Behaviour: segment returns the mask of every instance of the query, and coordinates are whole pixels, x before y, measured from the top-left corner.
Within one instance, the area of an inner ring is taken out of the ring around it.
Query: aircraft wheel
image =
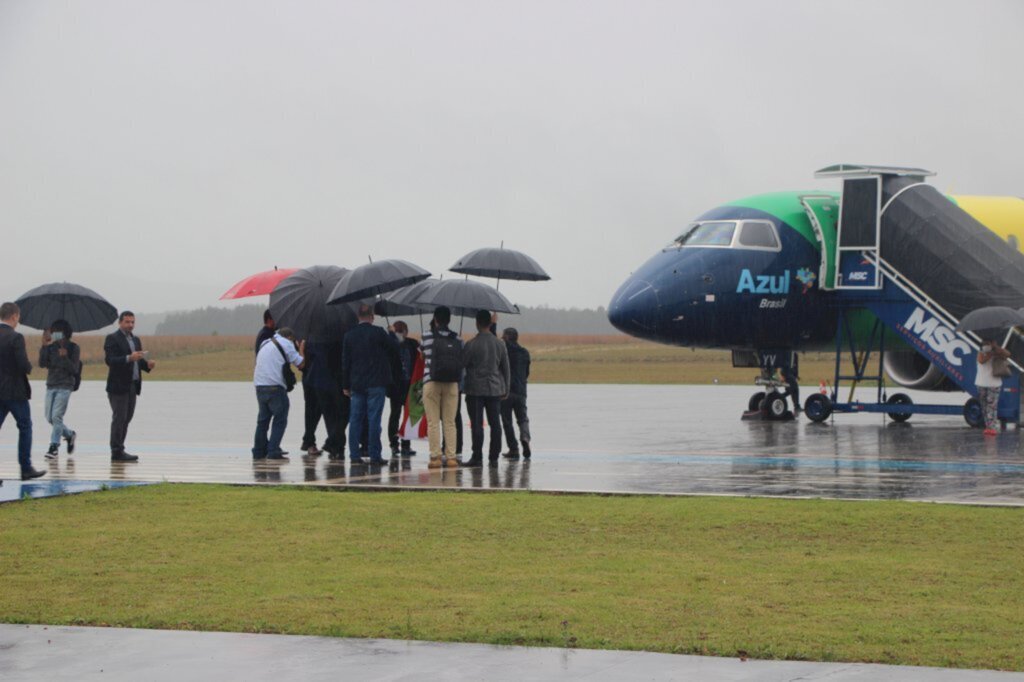
[[[765,395],[761,408],[769,420],[780,420],[784,418],[787,411],[787,405],[786,400],[779,392],[773,391]]]
[[[765,397],[766,393],[762,391],[763,392],[758,392],[752,395],[748,403],[748,411],[755,411],[761,409],[762,403]]]
[[[963,410],[963,415],[966,422],[971,428],[982,428],[984,425],[984,419],[983,410],[980,401],[973,397],[966,401]]]
[[[819,423],[828,419],[832,415],[833,408],[831,399],[826,395],[820,393],[816,393],[809,396],[805,402],[804,407],[804,413],[811,421]]]
[[[909,395],[898,393],[889,397],[886,404],[895,405],[912,405],[913,402]],[[910,412],[893,412],[888,414],[889,418],[896,422],[901,423],[909,420],[912,415]]]

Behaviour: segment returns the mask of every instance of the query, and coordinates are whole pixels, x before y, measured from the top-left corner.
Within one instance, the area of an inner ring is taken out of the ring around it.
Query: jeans
[[[290,402],[286,389],[281,386],[256,386],[256,393],[259,409],[252,453],[254,459],[262,459],[269,455],[273,456],[281,452],[281,444],[286,429]],[[269,442],[267,436],[268,428],[270,432]]]
[[[375,462],[382,460],[381,423],[386,394],[386,387],[380,386],[359,390],[351,390],[351,403],[349,425],[349,440],[352,445],[352,451],[351,455],[354,460],[358,455],[357,444],[361,442],[364,426],[364,422],[368,422],[368,444],[367,448],[370,461]]]
[[[59,445],[61,438],[70,438],[73,433],[65,424],[63,418],[66,412],[72,391],[68,389],[56,388],[47,388],[44,405],[44,411],[46,419],[52,426],[50,445]]]
[[[18,460],[22,473],[29,471],[33,468],[31,462],[32,428],[30,405],[29,400],[12,400],[0,399],[0,428],[3,424],[9,412],[13,415],[19,432],[18,443]]]
[[[483,421],[485,412],[490,432],[489,455],[489,460],[497,460],[501,452],[502,438],[500,412],[501,396],[467,396],[471,430],[472,460],[479,462],[482,458],[482,450],[484,438],[484,426]]]
[[[501,419],[507,444],[510,452],[515,453],[519,451],[519,443],[516,439],[513,423],[513,415],[519,427],[521,441],[527,443],[531,441],[529,426],[529,420],[527,412],[526,395],[513,394],[501,402]]]

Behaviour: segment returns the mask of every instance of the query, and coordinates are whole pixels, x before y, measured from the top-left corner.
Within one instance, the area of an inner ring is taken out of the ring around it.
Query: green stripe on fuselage
[[[816,248],[820,248],[810,222],[800,201],[801,196],[810,195],[821,196],[825,195],[834,197],[838,201],[840,193],[808,190],[806,191],[796,191],[778,192],[756,195],[727,203],[726,206],[735,206],[760,210],[773,216],[785,224],[793,228],[812,244]]]

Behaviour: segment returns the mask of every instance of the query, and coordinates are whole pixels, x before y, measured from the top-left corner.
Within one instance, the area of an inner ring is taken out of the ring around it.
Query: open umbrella
[[[343,277],[336,285],[328,300],[330,304],[346,303],[381,295],[415,283],[428,278],[431,274],[424,269],[407,261],[396,259],[389,259],[370,263],[357,267]]]
[[[475,250],[463,256],[449,269],[453,272],[477,276],[504,279],[527,281],[544,281],[552,279],[533,258],[521,252],[509,249],[488,247]]]
[[[517,314],[520,310],[495,288],[480,282],[468,280],[446,280],[437,282],[424,289],[415,299],[415,303],[427,307],[431,310],[442,305],[449,307],[453,314],[464,317],[473,316],[480,310]]]
[[[298,270],[294,268],[279,268],[275,266],[273,270],[261,272],[245,278],[237,283],[221,296],[219,300],[230,300],[270,294],[279,283]]]
[[[382,314],[395,315],[407,315],[432,312],[435,306],[427,305],[418,302],[417,300],[422,293],[441,280],[434,278],[428,278],[390,293],[380,302],[382,309],[388,311]]]
[[[67,320],[75,332],[84,332],[97,330],[112,324],[118,317],[117,309],[104,298],[94,291],[83,286],[66,282],[45,284],[28,291],[15,301],[21,310],[20,322],[29,327],[42,330],[48,329],[53,322],[60,319]]]
[[[340,267],[329,265],[319,265],[298,270],[280,283],[270,295],[270,311],[278,327],[291,327],[299,338],[327,342],[340,340],[347,329],[358,323],[355,307],[351,304],[337,305],[327,305],[329,294],[348,271]]]
[[[957,326],[955,331],[971,331],[1005,329],[1012,327],[1024,325],[1024,312],[1007,307],[999,306],[991,306],[972,311],[963,317]]]

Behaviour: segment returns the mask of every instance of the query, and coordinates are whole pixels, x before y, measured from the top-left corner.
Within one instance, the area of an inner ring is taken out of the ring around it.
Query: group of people
[[[376,325],[373,306],[361,305],[358,310],[358,324],[345,332],[340,341],[297,340],[291,328],[277,328],[269,310],[264,314],[264,326],[257,335],[254,382],[259,412],[252,450],[253,460],[285,460],[288,454],[281,448],[290,408],[288,393],[297,382],[291,367],[301,370],[305,406],[305,428],[301,446],[304,456],[327,454],[330,459],[343,460],[347,446],[351,463],[384,464],[382,437],[384,406],[391,405],[386,431],[392,457],[414,457],[409,439],[401,436],[404,409],[411,419],[426,418],[431,468],[483,465],[484,419],[490,427],[488,462],[493,465],[500,460],[503,435],[508,444],[507,459],[530,458],[530,435],[526,401],[530,362],[529,352],[518,343],[518,330],[507,327],[500,340],[496,335],[496,319],[489,311],[479,311],[476,317],[477,335],[464,345],[456,332],[450,330],[451,310],[438,306],[420,342],[410,337],[407,324],[399,320],[386,329]],[[461,398],[464,394],[471,427],[471,458],[460,463],[462,437]],[[328,433],[321,450],[316,445],[316,428],[322,419]]]
[[[118,316],[118,329],[106,337],[104,344],[105,361],[108,368],[106,388],[112,413],[110,436],[111,460],[115,462],[133,462],[139,459],[124,449],[129,425],[134,415],[137,397],[141,394],[142,374],[153,370],[156,363],[148,358],[140,339],[134,335],[135,315],[128,310]],[[0,427],[8,414],[12,415],[19,431],[18,456],[22,481],[45,476],[45,471],[35,469],[32,464],[31,453],[33,435],[30,404],[31,390],[29,379],[33,366],[28,356],[23,335],[16,331],[20,321],[21,312],[17,303],[5,302],[0,307]],[[38,360],[39,367],[48,369],[44,412],[51,429],[49,447],[45,456],[49,459],[58,458],[61,441],[65,442],[68,455],[74,454],[77,434],[65,424],[64,418],[73,392],[77,390],[81,381],[82,364],[80,347],[72,341],[74,330],[65,319],[54,321],[44,333]]]

